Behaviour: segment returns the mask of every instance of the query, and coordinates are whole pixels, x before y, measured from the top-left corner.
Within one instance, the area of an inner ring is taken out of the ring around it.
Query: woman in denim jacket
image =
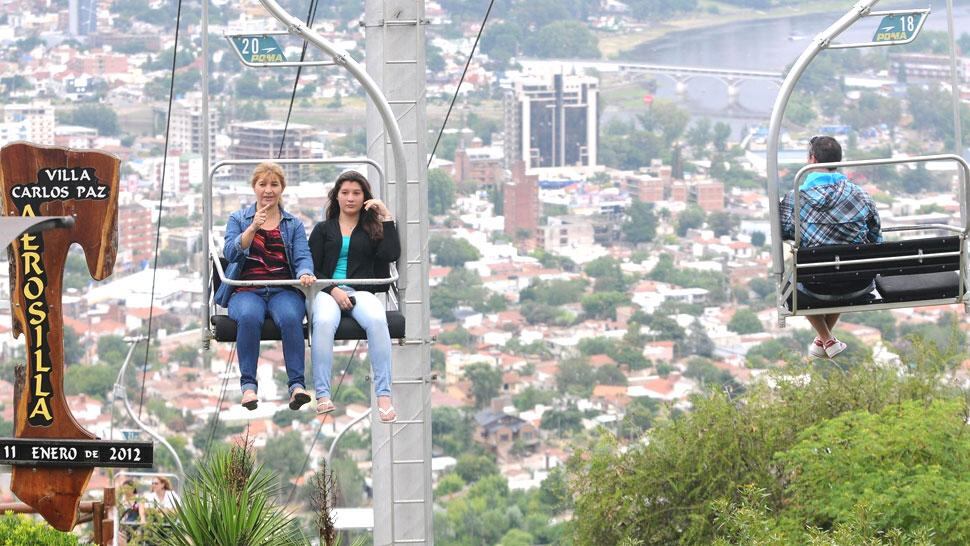
[[[316,281],[305,229],[301,221],[282,209],[281,197],[286,185],[283,170],[278,164],[265,162],[255,168],[250,180],[257,202],[231,214],[227,225],[223,254],[229,263],[225,272],[228,279],[254,281],[299,279],[301,285],[310,286]],[[250,410],[256,409],[258,403],[256,373],[262,323],[267,315],[280,328],[290,396],[289,407],[295,411],[311,400],[304,387],[305,351],[303,332],[305,301],[302,293],[293,287],[233,287],[223,283],[215,295],[216,303],[228,309],[228,314],[237,324],[237,351],[241,376],[242,405]]]

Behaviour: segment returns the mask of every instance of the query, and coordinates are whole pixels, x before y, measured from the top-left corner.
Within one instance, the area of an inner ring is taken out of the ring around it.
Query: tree
[[[688,230],[699,228],[704,225],[705,217],[705,212],[697,205],[691,203],[685,210],[678,214],[677,218],[675,231],[678,236],[682,237],[686,236]]]
[[[69,326],[64,326],[64,360],[66,365],[80,364],[85,355],[86,349],[81,345],[79,335],[74,329]]]
[[[492,456],[486,455],[477,455],[469,453],[464,453],[458,457],[453,471],[467,483],[472,484],[486,478],[498,476],[501,477],[500,471]]]
[[[576,58],[598,58],[600,54],[598,47],[598,38],[589,29],[587,25],[577,21],[556,21],[540,28],[538,32],[531,35],[527,38],[525,44],[527,53],[542,58],[554,58],[560,56],[567,51]]]
[[[99,134],[105,136],[116,136],[119,132],[118,116],[115,111],[109,106],[101,104],[82,104],[72,111],[65,115],[65,123],[98,129]]]
[[[110,365],[100,364],[96,365],[82,364],[67,365],[64,383],[66,394],[71,395],[86,394],[103,400],[112,389],[117,378],[120,365]]]
[[[454,268],[436,288],[432,291],[430,304],[432,316],[446,322],[455,321],[454,311],[463,306],[479,308],[485,303],[487,290],[483,289],[481,279],[476,272],[462,268]]]
[[[950,387],[931,361],[906,370],[869,364],[837,372],[808,367],[771,373],[770,380],[752,384],[740,400],[717,389],[692,400],[693,410],[675,419],[654,422],[649,443],[621,444],[618,438],[606,433],[580,449],[568,464],[570,488],[575,498],[573,541],[578,544],[617,544],[650,536],[650,544],[713,544],[719,528],[714,502],[737,500],[739,488],[749,484],[764,491],[761,497],[771,517],[767,530],[781,534],[780,542],[737,541],[730,544],[802,544],[807,527],[831,529],[851,522],[857,503],[871,504],[876,530],[883,532],[895,527],[910,533],[925,527],[939,544],[965,544],[970,526],[962,516],[970,499],[965,469],[970,457],[967,442],[963,393]]]
[[[748,285],[749,289],[755,293],[759,299],[765,299],[775,292],[775,282],[770,279],[762,277],[756,277],[749,280]]]
[[[750,309],[745,308],[737,310],[730,320],[727,326],[729,330],[733,331],[739,334],[746,334],[759,333],[764,331],[762,323],[755,313]]]
[[[570,358],[560,362],[556,377],[556,383],[558,391],[563,394],[570,393],[579,396],[584,396],[588,397],[592,392],[594,375],[594,371],[585,359],[577,358]]]
[[[477,249],[466,240],[458,238],[452,238],[439,235],[431,236],[429,243],[429,250],[434,256],[434,263],[446,267],[463,267],[466,262],[478,260],[481,256]]]
[[[635,200],[627,211],[627,217],[621,227],[622,232],[625,240],[634,244],[644,243],[652,241],[656,237],[657,220],[652,203],[645,203]]]
[[[440,215],[447,214],[455,201],[456,188],[454,180],[446,173],[440,169],[433,169],[428,172],[428,203],[430,215]]]
[[[300,472],[306,455],[306,447],[298,432],[291,431],[281,435],[268,439],[265,446],[260,452],[265,467],[278,475],[282,483],[286,483]]]
[[[707,217],[707,223],[709,227],[714,233],[715,236],[719,236],[731,235],[740,223],[737,217],[725,211],[716,211],[711,213]]]
[[[759,248],[763,247],[766,242],[766,235],[760,231],[756,231],[751,234],[751,244],[756,247]]]
[[[578,302],[584,293],[587,283],[584,279],[576,279],[567,281],[555,279],[548,281],[543,281],[539,279],[533,279],[529,286],[520,292],[520,301],[533,301],[547,305],[555,306]]]
[[[113,335],[106,335],[98,338],[97,349],[97,353],[99,362],[110,365],[119,365],[123,363],[129,348],[121,336]]]
[[[570,433],[580,432],[583,428],[582,422],[583,414],[573,407],[565,409],[552,409],[548,410],[543,414],[540,426],[541,430],[554,431],[559,431],[560,437],[563,432]]]
[[[687,142],[694,150],[695,156],[701,155],[705,147],[710,143],[712,138],[711,127],[711,121],[707,118],[702,118],[694,123],[687,132]]]
[[[628,380],[626,375],[616,365],[610,364],[602,366],[595,371],[594,377],[597,384],[606,385],[613,385],[624,386],[628,385]]]
[[[445,455],[457,456],[465,452],[472,443],[471,434],[473,426],[469,419],[461,409],[447,407],[434,407],[432,411],[432,434],[433,444],[442,450]]]
[[[475,407],[480,409],[488,405],[491,400],[499,393],[502,383],[502,376],[501,371],[485,363],[475,363],[465,367],[464,373],[464,377],[472,382],[472,393],[475,400]]]
[[[616,307],[623,303],[628,301],[629,297],[625,294],[620,292],[602,292],[600,293],[587,294],[582,297],[581,302],[584,314],[590,318],[616,320]]]
[[[730,125],[720,121],[718,121],[713,128],[712,140],[716,150],[723,152],[727,149],[727,142],[730,137],[732,131]]]

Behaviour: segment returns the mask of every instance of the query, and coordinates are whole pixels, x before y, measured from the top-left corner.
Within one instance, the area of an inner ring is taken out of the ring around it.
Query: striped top
[[[258,229],[250,246],[248,255],[241,275],[239,280],[291,280],[292,276],[286,255],[281,233],[278,228],[271,230]],[[236,290],[255,290],[260,287],[240,287]]]

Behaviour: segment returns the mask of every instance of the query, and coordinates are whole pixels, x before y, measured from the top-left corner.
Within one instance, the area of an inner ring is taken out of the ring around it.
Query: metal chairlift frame
[[[430,371],[430,348],[427,265],[427,200],[424,171],[426,130],[424,112],[425,91],[424,0],[365,0],[365,27],[369,70],[373,70],[375,79],[347,53],[333,45],[304,23],[283,10],[275,0],[260,0],[261,4],[287,28],[286,32],[313,44],[351,73],[368,94],[368,155],[393,165],[394,197],[389,200],[402,233],[397,285],[398,307],[408,319],[407,337],[394,348],[394,360],[403,373],[396,372],[392,381],[399,418],[393,425],[372,427],[372,446],[375,494],[374,511],[375,517],[374,544],[433,544],[431,469],[431,422],[430,383],[434,378]],[[211,208],[212,190],[209,152],[208,123],[203,123],[203,170],[209,174],[204,181],[203,241],[208,259],[213,221]],[[208,31],[202,35],[203,57],[202,83],[203,95],[202,118],[208,120]],[[316,60],[302,63],[247,63],[260,68],[287,66],[321,66]],[[210,262],[205,259],[202,293],[209,294],[211,277]],[[400,119],[406,118],[409,140],[404,140],[397,115],[391,106],[404,108]],[[202,0],[202,26],[208,29],[208,0]],[[388,59],[388,54],[397,55],[413,53],[413,58]],[[212,332],[207,332],[202,343],[207,350]],[[388,101],[381,89],[386,89],[396,98]],[[405,145],[414,147],[411,156],[406,156]],[[412,267],[420,273],[412,278],[408,271]],[[391,69],[412,71],[386,74]],[[416,162],[409,168],[408,157]],[[405,296],[409,290],[415,293],[409,298]],[[410,242],[418,245],[409,251]]]
[[[297,280],[253,281],[242,281],[227,278],[220,262],[220,251],[223,245],[212,235],[207,243],[209,260],[206,265],[213,264],[222,283],[235,287],[256,286],[289,286],[299,290],[305,295],[307,323],[312,324],[313,299],[320,289],[338,284],[353,286],[362,286],[391,284],[393,294],[388,295],[389,304],[400,297],[396,284],[400,277],[397,268],[392,269],[390,277],[375,279],[318,279],[312,287],[305,287]],[[376,161],[365,157],[339,157],[337,158],[300,159],[279,159],[271,161],[281,165],[305,165],[309,164],[338,165],[367,165],[378,172],[380,195],[386,195],[387,185],[383,169]],[[225,160],[217,163],[211,168],[208,181],[210,189],[215,176],[221,168],[233,166],[256,166],[264,160]],[[218,312],[213,297],[208,302],[204,324],[210,325],[210,318]]]
[[[816,36],[795,62],[781,86],[771,114],[766,155],[771,239],[772,275],[776,283],[778,320],[779,327],[785,327],[786,317],[960,303],[970,310],[970,292],[968,288],[968,236],[970,232],[970,205],[967,201],[970,196],[970,165],[959,155],[949,154],[893,159],[880,159],[804,165],[794,178],[794,210],[799,212],[799,183],[809,172],[831,168],[953,161],[958,164],[961,178],[960,190],[961,226],[931,226],[936,229],[958,234],[961,241],[959,295],[955,298],[805,309],[798,309],[797,272],[797,255],[800,233],[800,214],[794,214],[795,240],[790,249],[790,262],[786,260],[785,243],[782,239],[778,158],[781,129],[785,111],[799,79],[818,54],[827,49],[855,49],[908,44],[916,39],[930,13],[930,9],[901,9],[882,11],[872,11],[879,0],[860,0],[852,9],[824,31]],[[912,36],[905,40],[840,44],[833,41],[862,18],[921,13],[921,19]],[[900,226],[882,231],[907,231],[925,228],[929,226]],[[850,263],[875,263],[870,259],[862,258]],[[787,303],[789,296],[793,299],[790,309]],[[952,5],[948,3],[948,12],[952,14]]]

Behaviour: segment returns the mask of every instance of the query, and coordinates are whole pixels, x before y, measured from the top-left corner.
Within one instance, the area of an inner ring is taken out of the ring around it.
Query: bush
[[[13,514],[8,512],[0,516],[0,545],[5,546],[39,545],[52,546],[71,546],[79,544],[76,535],[55,530],[46,524],[21,514]]]

